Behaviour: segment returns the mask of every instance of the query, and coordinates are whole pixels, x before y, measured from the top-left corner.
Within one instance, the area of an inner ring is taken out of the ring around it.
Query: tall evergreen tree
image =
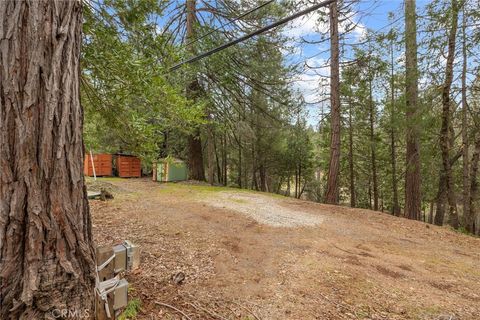
[[[330,158],[327,177],[327,184],[325,194],[325,203],[337,204],[339,199],[339,183],[340,161],[340,133],[341,129],[340,78],[339,42],[338,19],[338,6],[337,1],[330,3],[330,11],[329,15],[330,19],[330,39],[331,51],[330,72],[330,105],[331,113],[330,117],[331,125],[330,150]]]
[[[406,131],[406,162],[405,185],[405,216],[410,219],[419,219],[421,214],[421,190],[420,161],[420,153],[419,134],[420,136],[419,121],[418,88],[417,48],[416,13],[416,4],[415,0],[405,0],[405,24],[406,66],[406,122],[407,126]]]

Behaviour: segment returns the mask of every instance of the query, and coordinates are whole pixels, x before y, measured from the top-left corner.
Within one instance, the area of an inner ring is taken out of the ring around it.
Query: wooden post
[[[152,166],[152,181],[157,181],[157,162],[154,162]]]
[[[107,315],[105,308],[105,303],[97,293],[95,299],[96,309],[96,320],[115,320],[115,313],[113,309],[114,297],[113,292],[108,294],[108,304],[110,312],[110,319]],[[102,247],[97,247],[96,252],[97,261],[97,265],[102,265],[106,261],[114,254],[113,250],[111,246],[106,246]],[[99,281],[104,281],[110,279],[114,277],[114,271],[115,259],[113,259],[108,265],[99,272]]]

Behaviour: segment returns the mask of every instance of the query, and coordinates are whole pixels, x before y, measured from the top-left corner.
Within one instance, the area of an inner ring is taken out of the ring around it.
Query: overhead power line
[[[306,9],[294,14],[284,18],[272,24],[266,26],[250,33],[246,35],[231,41],[223,45],[217,47],[211,50],[193,57],[187,60],[185,60],[171,67],[168,71],[173,71],[179,69],[182,65],[192,63],[216,53],[239,43],[270,30],[286,23],[297,18],[310,13],[322,7],[324,7],[338,0],[328,0],[315,5],[314,5]]]
[[[270,0],[254,8],[253,8],[231,20],[219,26],[218,28],[214,29],[207,33],[183,45],[182,46],[182,47],[186,47],[191,45],[208,36],[222,29],[226,26],[235,22],[244,17],[249,15],[256,11],[257,11],[275,1],[276,0]]]

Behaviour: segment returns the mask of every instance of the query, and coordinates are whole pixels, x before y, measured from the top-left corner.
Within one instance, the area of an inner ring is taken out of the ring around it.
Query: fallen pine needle
[[[157,304],[157,305],[166,307],[176,311],[181,314],[186,318],[189,320],[191,320],[191,318],[187,316],[184,312],[175,307],[168,304],[163,303],[156,301],[155,300],[155,304]]]
[[[192,303],[187,303],[196,309],[198,311],[202,311],[208,314],[214,318],[217,319],[222,320],[226,320],[225,318],[220,315],[217,314],[213,311],[207,309],[200,306],[198,306]]]

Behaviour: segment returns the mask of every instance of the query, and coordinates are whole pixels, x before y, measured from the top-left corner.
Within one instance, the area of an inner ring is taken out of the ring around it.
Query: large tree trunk
[[[325,203],[338,204],[340,160],[340,135],[341,125],[340,102],[340,88],[339,65],[339,45],[338,22],[338,12],[337,1],[330,3],[330,30],[331,52],[331,59],[330,68],[331,72],[330,85],[331,131],[330,156],[325,197]]]
[[[455,56],[456,36],[458,21],[458,13],[457,0],[452,0],[452,23],[449,35],[448,44],[448,50],[445,74],[445,80],[442,92],[442,123],[440,133],[440,145],[442,160],[442,167],[440,171],[440,181],[443,185],[439,185],[439,194],[438,201],[443,201],[443,204],[439,202],[437,208],[441,208],[445,203],[446,198],[448,201],[450,223],[453,228],[458,228],[458,217],[456,207],[456,202],[452,176],[450,156],[451,142],[451,111],[450,107],[452,102],[450,96],[451,85],[453,80],[453,67]],[[435,219],[435,223],[440,225],[443,224],[443,219],[444,213],[440,212],[439,217],[439,219]]]
[[[200,129],[197,128],[188,138],[188,161],[190,177],[191,180],[205,181],[205,175],[203,155],[202,144],[200,134]],[[194,26],[196,22],[196,0],[186,0],[186,41],[190,44],[194,38],[195,34]],[[186,95],[190,100],[195,101],[200,93],[200,86],[195,74],[188,85],[186,89]],[[187,48],[190,53],[194,55],[196,51],[193,45],[189,44]]]
[[[405,26],[406,48],[406,122],[407,126],[406,131],[406,163],[405,186],[405,216],[410,219],[419,220],[421,213],[421,192],[420,187],[421,183],[420,168],[420,154],[419,137],[420,133],[419,126],[419,107],[417,103],[418,95],[417,47],[416,36],[416,19],[415,0],[405,0]]]
[[[200,130],[197,128],[194,132],[194,134],[189,135],[188,140],[188,155],[189,175],[189,179],[194,180],[201,181],[205,181],[205,175],[202,150],[202,145],[200,137]]]
[[[95,276],[95,261],[91,228],[91,222],[83,177],[83,159],[84,155],[82,135],[83,115],[79,95],[79,63],[82,21],[82,1],[0,1],[0,58],[2,62],[0,76],[0,313],[0,319],[49,319],[59,310],[72,310],[88,318],[93,317],[93,307]]]

